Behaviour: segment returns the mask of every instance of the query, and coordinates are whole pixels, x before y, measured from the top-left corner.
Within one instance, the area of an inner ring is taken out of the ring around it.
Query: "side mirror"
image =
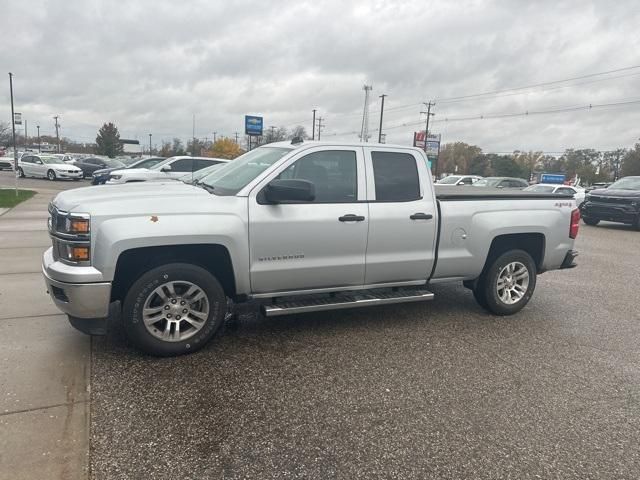
[[[162,172],[170,172],[172,169],[170,165],[165,165],[167,166],[163,166],[161,169]]]
[[[459,182],[458,185],[460,186],[464,186],[465,184],[465,182]]]
[[[313,183],[307,180],[295,179],[281,179],[274,180],[267,185],[263,191],[265,200],[269,203],[278,203],[290,201],[298,201],[307,202],[315,200],[315,187]]]
[[[506,188],[502,185],[498,185],[497,188],[501,189],[504,188]]]

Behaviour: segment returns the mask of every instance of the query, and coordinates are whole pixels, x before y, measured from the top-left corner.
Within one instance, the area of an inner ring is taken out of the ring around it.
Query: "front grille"
[[[623,197],[603,197],[591,195],[589,200],[596,203],[615,204],[630,204],[635,201],[638,201],[638,199]]]

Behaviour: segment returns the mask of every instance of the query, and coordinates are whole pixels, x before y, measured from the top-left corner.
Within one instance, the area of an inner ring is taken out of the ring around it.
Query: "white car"
[[[36,177],[47,178],[52,181],[58,179],[68,179],[79,180],[83,178],[83,174],[81,169],[71,164],[65,163],[58,157],[51,155],[32,154],[28,152],[22,156],[18,162],[18,176],[23,178],[26,177]]]
[[[230,160],[218,158],[181,156],[174,156],[147,169],[141,168],[124,169],[111,172],[107,184],[122,184],[132,182],[140,182],[154,180],[178,179],[188,173],[195,172],[199,170],[216,164],[229,162]]]
[[[579,206],[584,202],[586,193],[584,188],[560,184],[544,184],[542,183],[529,186],[522,191],[526,191],[544,193],[555,193],[572,194],[576,201],[576,205]]]
[[[73,163],[75,160],[73,156],[68,154],[51,154],[49,155],[54,156],[60,159],[61,160],[65,163]]]
[[[450,175],[446,177],[437,181],[435,185],[443,185],[456,186],[471,185],[483,177],[474,175]]]

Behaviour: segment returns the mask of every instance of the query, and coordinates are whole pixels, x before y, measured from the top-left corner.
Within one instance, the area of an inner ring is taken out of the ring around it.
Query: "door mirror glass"
[[[458,183],[458,185],[463,186],[466,184],[464,183],[466,182],[462,181]]]
[[[162,173],[163,172],[170,172],[172,169],[170,165],[166,165],[161,168]]]
[[[295,202],[312,202],[315,198],[315,187],[313,183],[307,180],[295,179],[276,179],[267,185],[264,191],[264,198],[268,203]]]

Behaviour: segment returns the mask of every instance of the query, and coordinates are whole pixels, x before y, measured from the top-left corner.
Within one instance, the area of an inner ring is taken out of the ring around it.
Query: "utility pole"
[[[316,109],[313,109],[313,113],[312,130],[312,140],[315,140],[315,135],[316,117]]]
[[[381,98],[380,123],[379,128],[379,130],[378,143],[382,143],[382,129],[383,121],[384,105],[386,94],[383,94],[378,97]]]
[[[368,85],[363,85],[363,90],[365,91],[364,110],[363,108],[362,126],[360,136],[362,142],[368,142],[369,134],[369,95],[372,90],[372,86]]]
[[[431,113],[431,107],[436,105],[435,104],[435,103],[430,101],[429,103],[423,102],[423,104],[428,107],[426,112],[422,111],[419,113],[424,114],[426,114],[426,126],[424,144],[424,148],[425,154],[427,151],[427,140],[428,136],[429,126],[430,117],[435,115],[435,113]]]
[[[41,153],[41,149],[40,132],[40,127],[41,126],[37,125],[37,129],[38,145],[38,152]]]
[[[27,121],[25,118],[25,151],[27,151],[28,147],[28,143],[27,126]]]
[[[216,141],[216,138],[217,132],[215,131],[211,133],[213,133],[213,143],[217,142]]]
[[[149,156],[152,156],[152,135],[153,134],[149,133]]]
[[[10,87],[11,111],[12,137],[13,141],[14,157],[14,176],[15,192],[16,198],[18,195],[17,181],[18,169],[18,162],[16,141],[15,126],[15,119],[14,104],[13,93],[12,80],[13,74],[9,71]]]
[[[58,121],[59,115],[58,117],[57,115],[53,117],[55,121],[55,125],[57,144],[57,153],[60,153],[60,145],[59,130],[59,126]]]
[[[324,118],[320,117],[318,119],[318,141],[320,141],[322,128],[324,128],[324,126],[322,123]]]
[[[235,143],[238,144],[239,136],[239,132],[236,131],[235,134]]]
[[[196,156],[195,150],[196,148],[195,128],[195,112],[193,115],[192,134],[192,149],[191,156]]]

